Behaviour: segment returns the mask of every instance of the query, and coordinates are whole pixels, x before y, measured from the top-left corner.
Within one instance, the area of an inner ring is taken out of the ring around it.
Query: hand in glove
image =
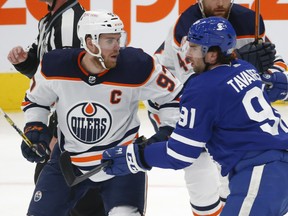
[[[147,140],[147,144],[150,144],[163,141],[167,141],[172,133],[174,129],[174,127],[168,126],[162,126],[164,127],[160,127],[156,133]],[[137,140],[143,137],[139,137],[134,143],[138,143]]]
[[[51,138],[51,136],[48,129],[46,125],[41,122],[30,122],[25,125],[24,129],[24,133],[29,140],[30,140],[33,145],[32,147],[28,146],[23,140],[21,146],[22,154],[28,161],[33,162],[43,162],[48,158],[50,154],[49,145]]]
[[[288,92],[288,74],[285,72],[275,72],[270,74],[266,73],[262,75],[261,76],[262,81],[266,84],[266,86],[265,90],[271,102],[273,102],[277,100],[286,100],[288,96],[287,94]]]
[[[275,45],[269,42],[261,42],[256,44],[255,42],[252,42],[240,48],[235,50],[237,57],[242,59],[250,63],[255,66],[259,73],[261,74],[268,70],[274,63],[276,51],[275,49]]]
[[[105,168],[104,170],[107,174],[112,175],[116,175],[120,176],[129,174],[133,173],[134,174],[140,171],[144,172],[151,169],[152,168],[148,166],[144,160],[144,149],[146,144],[146,140],[145,139],[142,143],[136,144],[131,144],[127,146],[118,146],[107,150],[103,152],[103,154],[102,163],[108,160],[112,161],[111,165]]]

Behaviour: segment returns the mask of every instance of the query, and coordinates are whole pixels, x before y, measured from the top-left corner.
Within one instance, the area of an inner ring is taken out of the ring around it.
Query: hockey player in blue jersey
[[[141,216],[145,215],[146,199],[146,173],[140,173],[123,177],[107,175],[103,170],[71,188],[65,181],[59,166],[59,158],[62,151],[69,152],[76,175],[85,173],[93,169],[101,163],[102,154],[104,150],[118,145],[123,146],[130,144],[137,138],[140,124],[137,113],[139,105],[139,101],[151,99],[161,105],[171,103],[175,105],[174,113],[179,116],[179,101],[178,97],[181,93],[183,85],[167,70],[141,49],[130,47],[125,47],[126,38],[123,23],[117,15],[105,10],[87,11],[80,18],[77,28],[77,34],[84,48],[54,50],[44,55],[41,65],[41,71],[33,77],[31,87],[27,90],[23,105],[23,109],[26,121],[24,129],[25,134],[34,145],[34,151],[22,141],[22,152],[25,158],[31,162],[42,161],[47,155],[47,151],[49,147],[50,135],[46,125],[51,104],[55,104],[58,120],[58,144],[54,148],[50,159],[44,167],[38,179],[28,210],[27,216],[67,216],[69,212],[91,187],[99,189],[104,204],[106,216]],[[152,138],[158,136],[157,132]]]
[[[254,43],[255,39],[255,11],[238,4],[235,4],[233,0],[197,0],[197,3],[190,6],[181,14],[171,28],[164,42],[155,53],[155,55],[159,62],[166,67],[183,83],[191,76],[195,74],[190,63],[186,58],[186,48],[188,44],[186,40],[189,27],[196,21],[202,18],[212,16],[219,16],[228,19],[236,31],[237,38],[235,52],[237,48],[238,57],[248,61],[258,68],[260,73],[272,73],[263,77],[271,79],[267,82],[272,83],[267,90],[271,99],[275,100],[275,96],[281,96],[282,100],[286,96],[285,89],[287,93],[287,80],[283,72],[287,67],[282,58],[276,50],[274,44],[270,43],[265,33],[265,27],[264,22],[261,16],[259,18],[259,32],[262,43]],[[184,169],[184,176],[190,200],[192,215],[199,216],[212,215],[214,216],[219,215],[229,193],[227,177],[221,177],[219,174],[219,168],[207,152],[203,151],[194,164]],[[149,117],[156,131],[162,121],[157,120],[159,107],[150,102],[145,103],[149,111]],[[285,79],[278,80],[279,75],[284,78]],[[274,80],[282,82],[278,84]],[[194,176],[197,171],[197,177]]]
[[[236,216],[240,215],[247,216],[281,216],[288,212],[288,132],[288,128],[278,112],[271,106],[267,94],[262,91],[263,84],[256,68],[246,61],[236,59],[232,52],[236,43],[236,33],[229,21],[219,17],[210,17],[198,20],[190,27],[188,35],[189,46],[186,56],[192,64],[193,69],[197,76],[187,81],[180,103],[180,120],[168,141],[155,143],[148,145],[144,142],[138,145],[134,144],[127,147],[116,147],[103,152],[103,161],[112,160],[112,165],[105,169],[105,173],[113,175],[124,175],[141,171],[145,172],[153,167],[176,169],[182,169],[193,164],[204,148],[207,148],[213,159],[221,165],[222,176],[229,175],[229,182],[230,194],[220,216]]]

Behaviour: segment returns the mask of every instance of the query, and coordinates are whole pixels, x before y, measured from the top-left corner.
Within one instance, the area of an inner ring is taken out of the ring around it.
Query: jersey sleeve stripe
[[[167,150],[167,154],[172,157],[178,160],[183,161],[189,163],[194,163],[194,162],[196,159],[189,157],[187,157],[176,152],[168,147]]]
[[[287,70],[287,66],[284,62],[278,61],[277,60],[274,64],[274,66],[278,66],[283,70]]]
[[[171,135],[171,139],[172,137],[173,139],[185,144],[195,147],[199,147],[201,148],[205,147],[205,142],[200,142],[186,138],[186,137],[180,135],[173,132]]]

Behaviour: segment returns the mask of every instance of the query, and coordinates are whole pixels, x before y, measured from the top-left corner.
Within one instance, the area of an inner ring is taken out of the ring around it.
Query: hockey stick
[[[60,156],[59,163],[62,173],[68,186],[71,187],[78,184],[83,181],[87,179],[93,175],[103,170],[103,169],[111,164],[111,161],[107,161],[99,165],[93,169],[89,171],[84,174],[77,176],[75,175],[74,170],[73,163],[72,165],[71,160],[69,152],[65,151],[63,152],[62,152]]]
[[[0,108],[0,112],[11,126],[15,129],[22,138],[23,140],[32,150],[33,151],[39,156],[41,157],[44,156],[40,154],[37,150],[37,149],[33,144],[27,137],[23,132],[23,131],[19,129],[11,118],[4,112],[2,108]],[[46,154],[49,155],[50,153],[48,149],[46,149]],[[44,161],[41,161],[41,163],[44,163],[45,159]]]
[[[255,44],[258,44],[259,42],[259,37],[260,35],[259,30],[260,26],[259,28],[260,18],[260,0],[255,0]]]

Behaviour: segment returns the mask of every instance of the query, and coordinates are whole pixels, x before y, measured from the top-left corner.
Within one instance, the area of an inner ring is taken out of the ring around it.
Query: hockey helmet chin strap
[[[98,43],[94,40],[92,40],[92,43],[98,48],[99,52],[97,54],[92,52],[87,48],[86,43],[83,43],[83,46],[86,51],[91,55],[98,58],[99,61],[104,69],[108,69],[105,64],[104,61],[103,57],[102,56],[102,52],[100,47]]]

